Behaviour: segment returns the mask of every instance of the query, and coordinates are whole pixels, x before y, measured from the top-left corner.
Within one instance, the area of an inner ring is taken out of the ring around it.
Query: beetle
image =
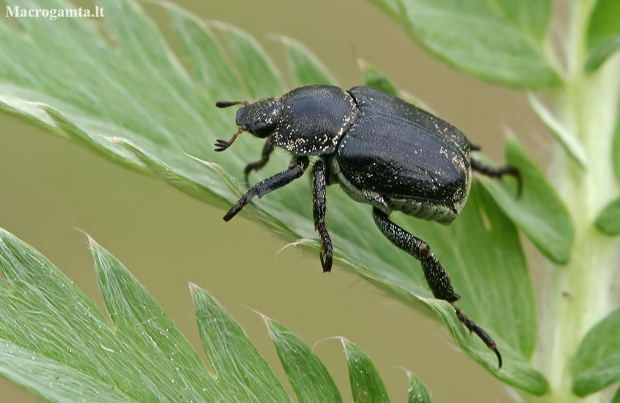
[[[287,169],[254,185],[223,217],[228,222],[255,196],[261,197],[301,177],[308,168],[311,156],[318,157],[312,167],[314,225],[322,245],[320,259],[324,273],[332,270],[333,246],[325,223],[326,201],[326,186],[338,183],[353,200],[371,205],[374,221],[381,232],[394,244],[420,261],[427,282],[435,298],[447,301],[452,305],[459,320],[495,353],[501,369],[502,358],[496,344],[490,336],[453,304],[461,298],[454,290],[447,274],[427,243],[393,223],[389,218],[391,211],[399,211],[417,218],[448,225],[457,217],[467,200],[471,185],[472,170],[498,179],[507,174],[517,177],[521,192],[521,179],[518,169],[509,165],[496,168],[487,166],[470,156],[470,151],[479,150],[457,128],[441,119],[394,96],[370,87],[358,86],[347,91],[331,85],[310,85],[294,89],[279,97],[265,98],[252,103],[245,101],[220,101],[215,104],[221,108],[243,105],[236,113],[237,131],[229,141],[217,139],[215,151],[221,152],[229,148],[240,133],[248,132],[257,137],[266,139],[260,160],[246,165],[244,172],[247,184],[250,173],[266,165],[273,150],[278,146],[292,154],[292,159]]]

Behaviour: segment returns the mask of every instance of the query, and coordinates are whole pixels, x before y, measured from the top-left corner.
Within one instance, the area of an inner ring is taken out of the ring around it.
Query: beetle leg
[[[484,164],[477,160],[472,158],[471,161],[471,166],[472,170],[476,171],[486,176],[494,178],[500,179],[507,174],[515,177],[518,181],[517,198],[520,198],[522,191],[522,179],[521,174],[518,168],[511,165],[507,165],[499,167],[492,167]]]
[[[428,284],[435,298],[445,300],[453,304],[461,298],[454,291],[447,273],[430,249],[429,245],[425,242],[409,233],[389,220],[388,215],[375,207],[373,209],[373,217],[376,224],[384,235],[396,246],[405,251],[421,262],[424,274]],[[488,334],[471,320],[457,307],[453,305],[457,318],[467,327],[469,331],[475,333],[497,356],[500,369],[502,365],[502,359],[496,344]]]
[[[265,166],[269,160],[270,156],[274,149],[274,144],[271,136],[266,141],[263,148],[260,160],[249,164],[245,167],[244,172],[246,186],[249,187],[249,179],[248,177],[251,172],[259,170]]]
[[[430,250],[429,245],[425,242],[409,233],[390,221],[387,214],[376,208],[373,208],[373,217],[376,224],[385,236],[394,244],[401,249],[409,253],[415,258],[421,262],[425,277],[435,298],[445,300],[452,303],[460,299],[459,295],[455,293],[451,284],[449,277],[435,256]]]
[[[307,168],[309,163],[308,157],[298,157],[293,159],[289,165],[288,169],[262,181],[250,188],[247,192],[228,212],[224,217],[225,222],[231,219],[255,196],[261,197],[270,192],[286,185],[295,179],[301,177]]]
[[[467,327],[469,331],[474,333],[496,354],[498,361],[498,367],[501,368],[502,366],[502,358],[496,344],[490,336],[481,328],[464,314],[462,312],[459,308],[453,305],[456,314],[459,320]]]
[[[330,237],[325,224],[326,202],[326,187],[327,183],[326,178],[326,167],[324,162],[320,160],[314,164],[312,172],[313,174],[313,213],[315,229],[318,233],[321,239],[323,250],[320,254],[320,259],[322,266],[324,272],[331,272],[333,249]]]

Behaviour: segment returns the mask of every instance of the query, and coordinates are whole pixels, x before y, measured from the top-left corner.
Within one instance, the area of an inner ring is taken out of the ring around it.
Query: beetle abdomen
[[[405,135],[378,136],[382,129],[388,133],[403,132],[403,123],[386,117],[365,118],[348,131],[343,138],[337,152],[340,168],[350,181],[357,186],[374,190],[386,194],[404,198],[413,197],[438,201],[455,202],[467,196],[467,181],[469,173],[469,161],[461,154],[452,150],[443,142],[410,125],[405,127],[410,131]],[[381,142],[381,147],[377,147],[377,142]]]
[[[389,207],[420,218],[449,223],[458,215],[469,193],[470,181],[469,143],[462,133],[453,126],[415,107],[387,94],[363,87],[359,87],[352,90],[361,112],[359,118],[343,137],[337,150],[337,162],[341,182],[346,181],[345,187],[354,187],[358,190],[382,195],[393,201]]]
[[[295,89],[284,95],[281,99],[283,106],[282,115],[279,123],[273,135],[273,140],[276,145],[296,155],[319,155],[333,153],[341,137],[353,122],[357,112],[357,108],[351,94],[335,86],[311,85]]]

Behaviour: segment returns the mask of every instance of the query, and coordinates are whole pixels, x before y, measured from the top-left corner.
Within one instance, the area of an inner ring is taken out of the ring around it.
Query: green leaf
[[[620,380],[620,340],[618,336],[620,332],[620,309],[617,309],[590,330],[580,344],[570,370],[573,377],[573,392],[579,396],[584,396],[598,391]]]
[[[284,389],[268,365],[254,347],[239,324],[219,305],[215,299],[203,290],[194,285],[190,285],[200,334],[203,343],[203,347],[209,358],[209,362],[219,382],[234,391],[226,399],[232,402],[249,400],[258,402],[265,401],[291,401]]]
[[[401,19],[402,13],[402,6],[400,0],[368,0],[372,3],[378,7],[386,13],[397,20]]]
[[[118,376],[123,375],[127,380],[127,390],[138,388],[139,396],[156,396],[171,401],[177,400],[182,396],[183,400],[198,399],[219,399],[231,392],[218,385],[215,377],[209,373],[199,357],[174,324],[148,292],[113,255],[89,238],[94,260],[97,279],[109,315],[115,326],[111,336],[127,340],[127,346],[108,355],[107,360],[113,361],[119,359],[119,354],[126,354],[129,348],[132,352],[125,359],[130,361],[116,364],[128,366]],[[238,357],[225,351],[206,353],[210,360],[216,360],[223,356],[231,360]],[[134,381],[133,371],[143,374],[145,379],[138,384]],[[159,378],[161,385],[150,386],[151,377]],[[153,372],[152,366],[159,366],[162,373]]]
[[[483,0],[400,0],[400,9],[396,9],[394,0],[370,0],[403,24],[411,36],[432,53],[453,67],[483,79],[496,83],[513,87],[534,89],[558,85],[561,81],[547,50],[546,38],[551,12],[551,2],[547,0],[502,0],[491,2]],[[396,17],[401,12],[401,18]]]
[[[199,330],[211,370],[203,363],[172,321],[145,289],[116,258],[89,237],[89,243],[94,259],[97,279],[111,323],[85,295],[55,267],[34,249],[0,228],[0,268],[7,282],[0,284],[0,375],[48,401],[129,402],[157,401],[162,402],[292,402],[268,365],[248,339],[242,328],[208,293],[194,285],[190,285]],[[301,339],[280,324],[263,316],[266,322],[286,373],[300,402],[342,402],[340,394],[324,366]],[[367,356],[353,346],[346,344],[351,377],[359,380],[353,394],[358,394],[361,380],[368,395],[387,401],[387,394],[375,367]],[[416,380],[416,389],[422,391],[425,387]]]
[[[564,126],[551,111],[549,111],[546,107],[537,97],[532,94],[528,94],[528,98],[530,105],[534,111],[563,148],[569,157],[582,168],[588,168],[588,159],[583,145],[576,134]]]
[[[146,393],[126,392],[130,382],[140,384],[141,374],[135,374],[130,381],[123,378],[131,368],[136,368],[130,362],[136,358],[132,345],[115,338],[109,324],[96,307],[65,277],[48,261],[29,246],[0,228],[0,267],[8,284],[2,283],[0,287],[0,370],[2,376],[20,385],[33,394],[56,401],[76,401],[85,400],[95,402],[118,401],[130,402]],[[167,372],[165,367],[155,369],[156,373]],[[153,390],[157,392],[157,386],[153,385]]]
[[[555,263],[564,264],[569,262],[574,232],[570,216],[567,209],[545,176],[536,164],[527,154],[518,142],[515,137],[509,136],[506,142],[506,162],[519,168],[524,186],[521,197],[517,198],[516,186],[508,187],[506,182],[517,182],[510,179],[498,180],[486,177],[480,178],[485,188],[494,198],[502,209],[544,255]]]
[[[489,327],[525,357],[530,357],[534,350],[536,329],[533,293],[522,250],[515,227],[482,187],[478,181],[474,181],[468,202],[458,219],[450,226],[443,228],[438,228],[430,223],[415,222],[414,232],[426,240],[452,276],[456,291],[463,296],[463,301],[459,303],[468,315],[484,327]],[[492,306],[493,302],[500,294],[506,306],[500,308]],[[497,367],[493,358],[490,363],[492,368]],[[440,237],[449,241],[440,242]],[[459,240],[457,244],[448,240]],[[484,249],[480,250],[480,245],[485,245]]]
[[[78,369],[70,368],[46,357],[43,353],[33,352],[10,343],[1,343],[0,348],[0,356],[2,360],[0,367],[0,374],[7,379],[21,386],[32,394],[50,401],[67,402],[81,401],[96,402],[112,401],[117,402],[138,402],[131,397],[116,388],[111,384],[84,373]],[[62,375],[64,381],[58,382]]]
[[[95,153],[105,157],[109,156],[109,149],[105,145],[116,148],[119,141],[114,138],[107,138],[96,136],[92,136],[68,119],[58,110],[49,105],[41,103],[36,103],[35,105],[45,111],[49,117],[53,120],[56,128],[60,129],[61,133],[73,141],[89,149]],[[124,157],[119,159],[119,164],[129,169],[144,173],[149,173],[142,166],[135,161],[131,159],[129,153],[118,148],[116,151]]]
[[[284,91],[283,81],[280,73],[271,60],[267,56],[265,51],[255,39],[245,32],[229,24],[222,22],[218,22],[213,24],[223,35],[232,58],[232,63],[236,68],[239,76],[245,89],[252,99],[258,99],[273,96],[274,92],[268,90],[270,89],[277,89],[276,93],[280,93]]]
[[[523,358],[520,352],[516,351],[507,343],[495,334],[491,334],[501,350],[505,366],[497,370],[497,362],[494,355],[483,343],[463,329],[462,324],[453,318],[454,314],[454,309],[444,301],[434,300],[427,301],[431,308],[447,325],[457,344],[478,362],[489,370],[493,376],[508,384],[537,396],[543,395],[549,391],[549,383],[542,374],[532,367],[531,363]],[[515,329],[519,323],[514,323]]]
[[[291,38],[283,36],[274,37],[281,42],[285,48],[288,65],[293,77],[294,87],[313,84],[337,85],[336,81],[328,70],[317,57],[313,54],[301,43]]]
[[[269,334],[273,341],[281,363],[300,403],[309,402],[343,402],[340,394],[333,380],[322,363],[307,345],[295,334],[279,323],[261,314],[269,330]]]
[[[591,71],[596,70],[604,61],[620,47],[620,15],[620,2],[613,0],[598,0],[591,14],[587,34],[588,58],[586,65],[586,70]]]
[[[375,246],[366,244],[372,254],[378,254],[382,257],[384,271],[390,266],[402,268],[402,272],[387,273],[383,276],[399,274],[403,280],[382,281],[392,293],[403,293],[402,298],[409,304],[414,306],[421,303],[437,315],[446,325],[460,347],[493,375],[504,382],[537,395],[544,394],[548,389],[547,380],[528,363],[536,343],[536,322],[533,291],[516,229],[478,181],[474,181],[467,204],[455,222],[448,227],[441,227],[436,224],[417,220],[397,220],[399,225],[427,242],[450,275],[455,289],[463,298],[458,304],[466,314],[488,332],[497,343],[504,358],[504,366],[498,371],[496,356],[476,337],[471,335],[455,316],[453,308],[444,301],[432,299],[425,286],[418,291],[404,282],[411,282],[404,274],[421,276],[416,262],[414,266],[415,272],[411,273],[412,259],[406,254],[399,251],[390,254],[380,253],[382,249],[389,250],[390,245],[377,238]],[[356,225],[361,228],[367,228],[359,217]],[[358,234],[351,234],[350,239]]]
[[[399,96],[399,90],[393,82],[381,71],[364,60],[362,59],[358,59],[358,65],[363,75],[364,81],[364,85],[369,87],[374,88],[395,96]]]
[[[608,204],[603,210],[598,217],[595,223],[598,230],[607,235],[614,236],[620,235],[620,198],[617,198]]]
[[[346,355],[353,401],[359,403],[380,403],[382,402],[389,403],[389,399],[384,385],[376,368],[367,355],[358,347],[347,339],[341,338],[342,343],[345,349]]]
[[[617,184],[620,183],[620,105],[619,105],[616,123],[615,130],[613,135],[611,156],[611,160],[613,165],[613,169]]]
[[[220,387],[195,352],[140,284],[110,255],[91,240],[98,280],[113,326],[109,323],[97,307],[48,261],[31,247],[5,231],[0,229],[0,266],[8,284],[0,284],[0,370],[4,376],[35,394],[52,401],[86,401],[93,402],[126,401],[180,401],[211,401],[225,399],[228,391]]]
[[[409,384],[408,403],[433,403],[429,393],[425,386],[419,378],[411,373],[412,372],[407,371],[407,375],[409,379]]]
[[[165,3],[188,61],[196,79],[206,93],[212,94],[215,99],[236,99],[242,97],[244,94],[241,88],[241,84],[237,79],[231,63],[226,59],[223,48],[207,24],[195,16],[172,3]]]
[[[612,403],[620,403],[620,388],[618,388],[611,401],[609,402]]]
[[[432,109],[420,99],[404,91],[399,90],[393,82],[381,71],[364,60],[362,59],[358,59],[358,65],[364,77],[364,85],[373,88],[377,89],[392,95],[397,96],[418,107],[432,113]]]
[[[204,24],[190,14],[166,3],[192,73],[186,71],[137,4],[129,0],[101,0],[107,16],[102,23],[111,38],[104,37],[89,19],[36,20],[20,18],[21,29],[17,30],[0,20],[0,108],[77,142],[115,162],[159,178],[200,200],[226,208],[246,191],[238,182],[247,163],[259,159],[261,143],[250,135],[242,135],[228,152],[215,153],[214,140],[231,136],[236,130],[234,109],[220,110],[213,105],[219,99],[252,99],[280,94],[283,90],[282,76],[257,42],[241,30],[223,23]],[[400,300],[445,322],[460,347],[499,379],[536,394],[544,393],[546,382],[528,362],[535,344],[536,326],[533,292],[516,229],[476,182],[468,203],[456,222],[447,228],[395,214],[391,217],[407,230],[427,241],[451,276],[456,290],[464,298],[459,304],[467,315],[491,334],[510,358],[499,372],[493,355],[476,337],[470,337],[451,309],[437,309],[417,261],[391,244],[375,227],[369,206],[354,202],[337,187],[330,187],[328,198],[328,220],[337,262]],[[304,240],[301,244],[317,253],[320,247],[312,219],[312,196],[308,184],[302,179],[244,207],[243,214],[273,230],[289,241]],[[285,153],[274,153],[267,168],[251,176],[252,183],[285,168],[289,158]],[[63,1],[29,1],[30,8],[69,8]],[[220,77],[229,87],[210,92]],[[316,62],[303,64],[309,69],[316,74]],[[217,29],[219,41],[211,34]]]

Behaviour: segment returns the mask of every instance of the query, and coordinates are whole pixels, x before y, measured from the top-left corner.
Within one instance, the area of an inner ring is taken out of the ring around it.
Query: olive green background
[[[331,274],[322,274],[318,256],[290,247],[279,251],[287,244],[240,216],[226,224],[221,218],[225,212],[200,203],[161,182],[123,169],[82,148],[8,116],[0,114],[0,225],[43,253],[102,307],[102,300],[94,280],[91,258],[83,230],[120,259],[149,290],[197,349],[201,349],[187,285],[191,281],[208,290],[239,321],[279,375],[284,375],[262,322],[252,309],[273,317],[301,336],[321,356],[340,387],[345,401],[351,401],[343,349],[332,336],[345,336],[367,352],[380,370],[393,402],[406,401],[407,386],[404,366],[420,376],[437,402],[511,402],[510,391],[457,349],[443,326],[384,296],[372,286],[336,267]],[[409,39],[402,28],[364,0],[217,0],[207,1],[176,1],[205,20],[225,20],[250,32],[264,45],[280,66],[284,65],[281,47],[268,34],[286,35],[304,42],[326,65],[345,88],[362,83],[355,59],[361,57],[387,73],[400,87],[422,98],[442,117],[459,127],[495,161],[502,162],[503,129],[510,127],[534,152],[535,159],[544,160],[542,129],[529,109],[522,93],[485,84],[457,72],[432,59]],[[0,379],[0,402],[32,402],[39,401],[8,382]],[[142,4],[177,50],[177,44],[163,10],[155,4]],[[220,134],[226,139],[236,130],[232,121],[229,133]],[[420,269],[412,258],[412,270]]]

